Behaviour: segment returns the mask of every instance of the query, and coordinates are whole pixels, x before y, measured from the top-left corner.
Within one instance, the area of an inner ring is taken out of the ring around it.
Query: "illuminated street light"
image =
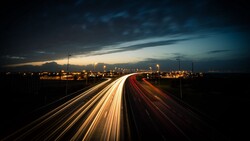
[[[158,71],[156,72],[160,72],[160,65],[158,64],[155,66],[159,69],[157,69]]]
[[[85,72],[86,78],[86,86],[88,83],[88,71]]]
[[[94,71],[95,73],[95,69],[98,63],[96,61],[94,64]]]
[[[180,94],[181,100],[183,96],[182,93],[182,85],[181,76],[179,74],[180,83]],[[180,74],[180,57],[176,59],[178,61],[179,65],[179,72]]]
[[[71,56],[68,51],[68,57],[67,64],[67,68],[66,72],[67,70],[66,75],[66,96],[68,93],[68,82],[69,70],[68,72],[69,66],[69,57]]]
[[[158,72],[158,82],[160,85],[160,65],[158,63],[156,66],[158,69],[157,74]]]
[[[106,71],[106,65],[103,66],[104,72]]]
[[[103,68],[104,72],[106,72],[106,65],[104,65]]]

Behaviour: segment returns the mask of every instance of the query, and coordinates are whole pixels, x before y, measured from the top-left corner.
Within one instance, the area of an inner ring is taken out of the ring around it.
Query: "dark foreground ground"
[[[205,116],[213,122],[209,122],[217,127],[222,132],[230,138],[230,140],[250,140],[249,131],[250,124],[249,120],[250,118],[249,114],[250,104],[250,74],[231,74],[228,73],[224,74],[204,74],[204,77],[188,79],[182,79],[181,82],[182,99],[180,99],[180,79],[169,79],[149,80],[151,83],[160,88],[177,99],[178,101],[188,105]],[[39,116],[33,113],[38,109],[47,105],[67,95],[65,90],[66,86],[66,81],[50,80],[40,80],[35,77],[29,77],[17,76],[5,77],[1,76],[1,92],[0,97],[1,127],[0,139],[11,133],[24,125],[29,121]],[[79,90],[84,90],[103,80],[92,80],[90,79],[87,85],[85,81],[68,81],[68,94],[72,93]],[[39,112],[40,116],[43,111]],[[48,107],[44,112],[51,106]]]
[[[249,115],[250,107],[250,74],[245,74],[227,73],[223,74],[215,73],[208,74],[204,74],[204,77],[184,79],[171,79],[149,80],[151,83],[177,98],[182,100],[189,105],[195,110],[201,113],[213,122],[210,123],[213,124],[222,132],[226,135],[229,136],[230,140],[250,140],[249,130],[250,124],[250,113]],[[181,91],[182,93],[182,99],[181,98]]]

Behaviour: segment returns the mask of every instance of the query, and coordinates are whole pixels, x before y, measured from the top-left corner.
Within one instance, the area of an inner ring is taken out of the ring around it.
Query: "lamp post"
[[[96,77],[97,73],[95,71],[96,67],[98,63],[96,61],[94,64],[94,72],[93,70],[94,78],[94,84],[96,81]]]
[[[160,83],[160,65],[158,64],[156,65],[157,69],[158,77],[157,76],[158,80],[159,85]]]
[[[96,61],[94,64],[94,71],[95,73],[95,69],[98,63]]]
[[[160,70],[160,65],[158,64],[155,66],[158,68],[157,71],[159,74]]]
[[[106,65],[103,66],[103,71],[106,72]]]
[[[103,68],[103,77],[107,76],[106,75],[106,65],[104,65]]]
[[[69,57],[71,56],[68,51],[68,55],[67,58],[68,56],[67,61],[67,67],[66,72],[67,70],[66,75],[66,91],[65,89],[66,92],[66,96],[68,93],[68,80],[69,70],[68,72],[69,68]]]
[[[180,85],[180,96],[181,100],[183,96],[182,93],[182,84],[181,77],[179,75]],[[176,59],[178,61],[179,67],[179,74],[180,72],[180,57]]]
[[[88,83],[88,71],[85,72],[86,76],[86,86]]]

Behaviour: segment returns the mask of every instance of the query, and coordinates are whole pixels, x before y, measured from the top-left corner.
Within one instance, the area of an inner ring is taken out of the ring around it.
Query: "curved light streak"
[[[121,140],[121,134],[123,121],[122,120],[122,99],[123,89],[125,81],[129,76],[134,74],[129,74],[119,78],[113,82],[109,79],[93,87],[79,95],[73,98],[61,105],[24,127],[3,139],[4,140],[70,140]]]

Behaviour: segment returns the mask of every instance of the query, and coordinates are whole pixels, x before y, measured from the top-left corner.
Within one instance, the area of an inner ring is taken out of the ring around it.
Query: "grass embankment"
[[[250,124],[249,123],[250,116],[248,115],[250,104],[250,84],[249,82],[250,78],[250,74],[204,74],[204,77],[197,78],[181,79],[182,100],[189,105],[200,111],[213,120],[217,122],[224,132],[230,136],[232,136],[232,139],[236,139],[244,137],[248,134],[244,128],[248,128]],[[173,95],[176,97],[180,98],[180,79],[162,79],[158,80],[149,80],[151,83],[164,91]]]
[[[103,79],[89,79],[87,85],[85,80],[69,80],[67,85],[67,81],[61,80],[41,80],[36,76],[28,76],[14,75],[8,76],[4,75],[0,77],[2,86],[0,100],[0,110],[2,114],[1,119],[1,129],[0,138],[3,136],[12,132],[38,117],[49,109],[41,109],[44,111],[38,111],[36,110],[51,103],[72,93],[77,91],[91,86],[103,81]],[[66,84],[68,89],[66,94]]]

